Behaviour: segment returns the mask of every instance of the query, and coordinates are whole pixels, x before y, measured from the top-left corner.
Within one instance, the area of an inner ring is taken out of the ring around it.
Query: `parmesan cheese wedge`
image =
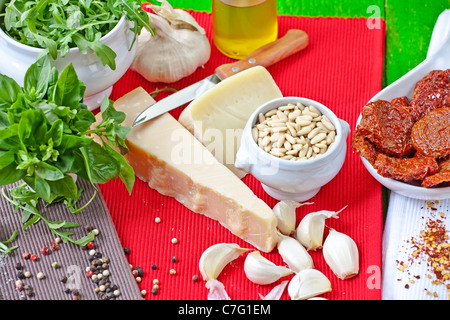
[[[276,218],[271,208],[262,200],[255,195],[252,190],[235,175],[215,158],[199,141],[170,114],[167,113],[133,128],[128,135],[126,142],[129,148],[129,152],[126,156],[128,163],[134,168],[136,176],[163,195],[171,196],[191,210],[209,217],[217,221],[231,232],[254,246],[261,251],[270,252],[275,246],[277,241],[276,226]],[[154,101],[150,95],[142,88],[137,88],[116,101],[114,105],[117,110],[125,112],[127,117],[123,125],[130,126],[137,115]]]
[[[243,129],[252,113],[263,104],[273,99],[282,97],[282,93],[265,67],[255,66],[223,80],[189,104],[181,114],[178,120],[184,126],[213,153],[217,160],[226,166],[240,178],[244,177],[247,173],[234,166],[236,153],[239,148]]]

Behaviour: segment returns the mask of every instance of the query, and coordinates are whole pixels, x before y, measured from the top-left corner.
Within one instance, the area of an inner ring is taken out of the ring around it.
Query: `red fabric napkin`
[[[130,197],[119,180],[115,180],[100,187],[123,246],[131,249],[128,258],[131,265],[141,267],[145,273],[139,286],[148,292],[145,299],[176,299],[187,300],[206,299],[208,292],[199,272],[198,263],[202,252],[211,245],[222,242],[233,242],[245,247],[253,248],[221,226],[218,222],[190,211],[172,198],[161,195],[138,179]],[[383,65],[385,28],[371,29],[364,18],[314,18],[287,16],[279,16],[279,36],[284,35],[288,29],[296,28],[306,31],[311,39],[307,49],[268,68],[274,79],[285,96],[300,96],[316,100],[331,108],[338,117],[348,122],[354,128],[362,106],[381,89]],[[332,284],[332,292],[322,295],[328,299],[381,299],[382,198],[380,185],[366,171],[360,159],[350,147],[351,135],[348,136],[348,156],[340,173],[311,200],[314,204],[297,209],[298,222],[306,213],[321,210],[337,211],[348,205],[338,219],[327,219],[327,225],[352,237],[359,247],[360,259],[360,271],[357,277],[347,280],[338,279],[324,261],[321,251],[311,252],[316,268],[328,276]],[[259,293],[264,296],[279,282],[293,277],[288,276],[273,284],[264,286],[254,284],[247,279],[243,269],[245,254],[225,267],[219,278],[231,299],[260,299]],[[210,13],[189,11],[204,28],[212,45],[212,54],[208,63],[190,76],[167,86],[180,89],[213,73],[215,68],[221,64],[234,61],[218,52],[212,43],[211,18]],[[166,84],[148,82],[135,72],[129,70],[114,87],[111,98],[115,100],[140,85],[150,92],[158,88],[164,88]],[[243,180],[254,192],[272,207],[278,202],[267,195],[254,177],[249,175]],[[285,265],[276,249],[270,253],[261,254],[278,265]],[[153,279],[159,279],[159,289],[156,295],[151,293]],[[176,118],[181,112],[180,108],[171,112]],[[282,299],[290,299],[286,291],[282,294]],[[159,100],[169,93],[162,93],[155,98]],[[200,280],[193,282],[193,275],[198,275]],[[177,239],[177,244],[171,243],[173,238]],[[155,222],[156,217],[161,219],[160,223]],[[177,274],[169,274],[172,268]],[[172,257],[176,257],[176,262],[171,261]]]

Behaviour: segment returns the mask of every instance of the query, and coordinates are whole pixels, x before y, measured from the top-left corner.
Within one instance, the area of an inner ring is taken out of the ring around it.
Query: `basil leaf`
[[[81,91],[80,83],[77,75],[72,63],[68,64],[61,73],[57,81],[54,89],[52,102],[60,106],[66,106],[72,108],[78,108],[79,104],[83,97],[84,96],[80,95]]]
[[[19,123],[19,129],[18,133],[19,137],[23,144],[27,145],[36,146],[40,145],[44,138],[47,131],[46,124],[46,118],[41,110],[32,109],[23,112]]]
[[[24,82],[24,89],[30,99],[30,95],[33,95],[32,100],[38,100],[43,98],[47,93],[48,85],[51,75],[51,65],[48,56],[40,59],[30,66],[25,75]]]
[[[51,181],[61,180],[64,176],[64,175],[58,168],[49,164],[45,162],[39,162],[36,166],[36,170],[40,176],[44,179]]]
[[[104,150],[97,142],[93,142],[87,146],[80,148],[84,158],[84,162],[88,170],[90,181],[93,183],[97,183],[102,184],[107,182],[118,177],[120,172],[120,164],[118,164],[115,158],[111,158],[111,156],[108,152],[104,152]]]
[[[0,151],[0,170],[3,169],[11,164],[15,162],[15,152],[14,150],[11,150],[7,151]]]
[[[4,111],[14,103],[17,99],[18,94],[22,91],[20,86],[12,79],[4,75],[0,74],[0,111]]]
[[[76,184],[74,180],[71,176],[67,175],[65,175],[62,179],[55,181],[48,181],[49,186],[50,185],[52,192],[53,192],[57,195],[71,200],[77,200],[78,196],[78,190]]]
[[[13,163],[2,169],[0,169],[0,185],[2,186],[14,183],[20,180],[25,176],[26,172],[26,170],[22,170],[16,169],[16,165],[17,164]]]

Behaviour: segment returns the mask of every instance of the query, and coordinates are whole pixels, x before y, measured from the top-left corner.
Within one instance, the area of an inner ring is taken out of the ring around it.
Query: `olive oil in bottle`
[[[277,39],[278,33],[278,26],[276,6],[276,0],[212,0],[213,24],[213,33],[214,43],[217,49],[227,56],[236,59],[240,59],[254,51],[260,47]]]

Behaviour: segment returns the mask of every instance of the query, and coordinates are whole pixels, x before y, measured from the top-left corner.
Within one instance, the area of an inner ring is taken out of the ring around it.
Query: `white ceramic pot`
[[[263,188],[269,195],[278,200],[293,200],[301,202],[310,199],[316,195],[322,187],[334,178],[340,170],[345,160],[347,149],[346,139],[350,131],[348,123],[340,119],[329,109],[316,101],[299,97],[282,97],[268,102],[257,109],[249,119],[241,137],[241,144],[236,156],[235,166],[251,174],[261,182]],[[258,118],[259,113],[265,113],[275,108],[291,103],[295,104],[300,102],[306,106],[312,105],[318,109],[331,120],[336,129],[336,140],[325,153],[313,159],[294,161],[282,159],[269,154],[257,145],[252,136],[252,129]]]
[[[111,70],[109,66],[104,66],[92,50],[88,49],[87,54],[82,54],[78,48],[71,48],[64,58],[59,57],[55,60],[51,60],[54,66],[61,72],[71,61],[76,71],[79,79],[84,82],[86,89],[84,102],[90,110],[97,108],[105,96],[109,96],[112,90],[112,86],[123,76],[130,66],[135,56],[137,47],[137,40],[134,44],[131,50],[129,50],[133,40],[134,34],[130,29],[132,22],[129,21],[122,17],[114,28],[107,34],[101,38],[101,42],[111,48],[117,54],[116,61],[116,70]],[[43,49],[25,45],[11,38],[0,28],[0,73],[12,78],[20,85],[23,85],[24,76],[27,70],[36,60],[38,55]]]

